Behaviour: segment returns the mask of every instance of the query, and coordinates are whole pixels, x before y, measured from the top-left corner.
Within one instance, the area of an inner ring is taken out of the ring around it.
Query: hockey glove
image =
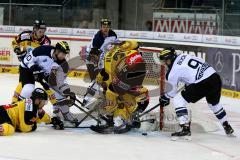
[[[19,61],[21,62],[26,54],[26,51],[21,51],[20,47],[18,46],[14,48],[14,52],[15,52],[17,56]]]
[[[21,50],[19,46],[17,46],[14,48],[14,52],[18,55],[22,54],[21,53]]]
[[[44,74],[42,68],[37,65],[33,65],[30,69],[31,72],[32,70],[33,76],[35,81],[41,82],[44,77]]]
[[[170,104],[170,99],[168,98],[164,95],[163,95],[159,98],[160,106],[163,107],[164,107]]]
[[[56,117],[52,117],[54,118],[51,118],[51,124],[53,124],[54,129],[59,130],[63,130],[64,129],[64,125],[62,121],[61,122],[60,118]]]

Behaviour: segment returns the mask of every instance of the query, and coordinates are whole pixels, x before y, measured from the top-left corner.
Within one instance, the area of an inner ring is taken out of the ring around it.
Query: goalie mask
[[[120,60],[117,66],[115,66],[116,68],[115,72],[115,76],[113,76],[112,85],[113,83],[114,90],[118,93],[125,93],[131,90],[131,88],[138,86],[141,86],[145,77],[146,73],[146,65],[143,59],[141,54],[137,51],[135,50],[132,50],[125,52],[126,56]]]

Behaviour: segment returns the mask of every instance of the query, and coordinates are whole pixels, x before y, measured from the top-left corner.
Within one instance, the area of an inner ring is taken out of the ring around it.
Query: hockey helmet
[[[130,89],[137,86],[141,86],[146,75],[146,64],[142,57],[142,55],[136,50],[129,50],[131,51],[126,51],[126,56],[122,59],[121,59],[116,67],[115,74],[115,76],[113,76],[113,86],[115,90],[119,93],[120,92],[122,93],[130,91]]]
[[[102,27],[103,24],[104,25],[106,25],[111,26],[111,22],[108,18],[104,18],[100,20],[102,21],[100,22]]]
[[[33,29],[46,29],[46,25],[44,21],[42,20],[35,20],[33,25]]]
[[[160,61],[164,61],[170,59],[170,60],[174,60],[176,57],[177,56],[176,53],[175,49],[172,47],[168,47],[170,48],[166,48],[161,51],[159,57]]]
[[[32,92],[32,96],[31,97],[33,100],[38,99],[44,100],[48,100],[48,96],[46,92],[42,89],[41,88],[37,88]]]
[[[58,42],[55,47],[56,49],[61,51],[66,54],[69,54],[70,52],[70,48],[67,42],[65,41],[60,41],[62,42]]]

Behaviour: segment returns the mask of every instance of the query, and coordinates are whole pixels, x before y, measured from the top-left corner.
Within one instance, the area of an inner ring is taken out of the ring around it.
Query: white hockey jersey
[[[202,59],[194,56],[192,56],[185,54],[182,54],[178,55],[169,71],[167,72],[166,77],[167,81],[172,87],[171,91],[167,92],[166,96],[170,98],[174,97],[177,93],[177,91],[179,83],[183,83],[183,84],[187,85],[200,82],[205,79],[209,77],[214,73],[216,72],[211,66]]]
[[[37,65],[42,68],[43,71],[45,76],[48,76],[50,73],[52,68],[55,68],[59,66],[52,58],[52,54],[54,50],[52,46],[41,46],[37,48],[29,51],[26,55],[21,63],[21,67],[25,68],[29,68],[30,69],[33,65]]]

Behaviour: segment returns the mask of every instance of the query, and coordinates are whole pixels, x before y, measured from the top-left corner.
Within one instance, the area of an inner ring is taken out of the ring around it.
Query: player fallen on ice
[[[219,103],[221,95],[221,88],[222,84],[220,76],[216,72],[211,66],[202,59],[197,57],[184,54],[177,55],[174,48],[166,48],[160,52],[160,61],[167,66],[168,70],[166,74],[166,79],[168,83],[172,86],[172,90],[168,92],[161,96],[159,100],[161,106],[165,106],[169,105],[170,98],[173,98],[173,105],[175,109],[176,113],[181,129],[179,132],[172,133],[172,136],[176,137],[189,136],[191,135],[190,124],[191,124],[186,106],[189,103],[195,103],[204,97],[205,97],[209,107],[213,112],[217,118],[221,123],[227,135],[231,135],[234,131],[230,125],[227,119],[226,113],[222,105]],[[177,91],[178,85],[180,82],[185,84],[185,89],[179,93]]]
[[[21,93],[18,99],[29,98],[31,94],[35,87],[35,82],[40,82],[46,88],[50,88],[54,90],[54,95],[52,103],[53,107],[54,116],[59,117],[59,113],[63,115],[63,119],[74,123],[78,121],[73,115],[73,114],[69,112],[69,106],[73,106],[75,94],[71,92],[69,87],[65,80],[66,80],[66,76],[68,71],[68,64],[65,58],[70,53],[70,49],[68,43],[63,41],[57,43],[55,47],[51,46],[40,46],[36,48],[32,51],[27,54],[21,63],[20,78],[22,82],[23,88]],[[63,101],[68,103],[69,104],[63,103]]]
[[[97,76],[96,82],[102,86],[104,96],[102,100],[106,102],[101,106],[103,114],[107,115],[108,117],[112,117],[112,121],[108,121],[106,125],[91,126],[91,129],[99,133],[114,133],[118,134],[128,132],[133,127],[139,126],[140,121],[135,119],[137,114],[145,110],[149,102],[148,91],[142,84],[145,77],[146,73],[145,63],[140,53],[136,50],[138,46],[135,42],[126,42],[125,45],[117,45],[111,50],[106,53],[104,60],[104,67]]]
[[[7,105],[1,105],[0,108],[0,135],[3,136],[8,136],[14,134],[15,131],[22,132],[31,132],[36,130],[37,128],[37,123],[45,122],[46,123],[51,123],[56,127],[57,127],[61,128],[63,124],[62,123],[62,122],[55,118],[51,119],[49,115],[43,110],[44,105],[48,103],[48,97],[46,93],[43,89],[39,88],[36,88],[32,93],[32,95],[28,98],[22,100],[16,103]]]
[[[17,56],[20,62],[21,62],[27,53],[27,50],[31,50],[39,46],[44,45],[50,45],[51,43],[51,42],[48,36],[45,35],[46,29],[46,25],[44,21],[42,20],[35,20],[34,24],[33,25],[33,31],[29,30],[21,32],[20,34],[16,36],[12,42],[12,45],[13,49]],[[12,100],[12,104],[13,103],[17,102],[22,89],[22,83],[20,78],[19,81],[18,85],[15,90]],[[49,97],[52,97],[53,93],[51,90],[46,90]],[[19,67],[19,70],[21,70],[21,67]]]
[[[100,29],[94,36],[90,44],[87,48],[87,54],[88,52],[87,58],[88,56],[86,63],[87,69],[89,73],[91,81],[92,82],[84,96],[83,103],[85,105],[92,100],[92,98],[96,91],[97,93],[100,88],[100,86],[95,82],[96,76],[99,72],[98,65],[99,62],[91,59],[90,56],[99,56],[102,52],[106,52],[106,51],[108,44],[112,43],[113,42],[117,39],[117,35],[116,34],[111,28],[111,22],[109,19],[105,18],[103,18],[102,20],[101,18],[100,25],[101,25]],[[104,55],[101,56],[104,57]],[[94,52],[93,50],[94,48]]]

